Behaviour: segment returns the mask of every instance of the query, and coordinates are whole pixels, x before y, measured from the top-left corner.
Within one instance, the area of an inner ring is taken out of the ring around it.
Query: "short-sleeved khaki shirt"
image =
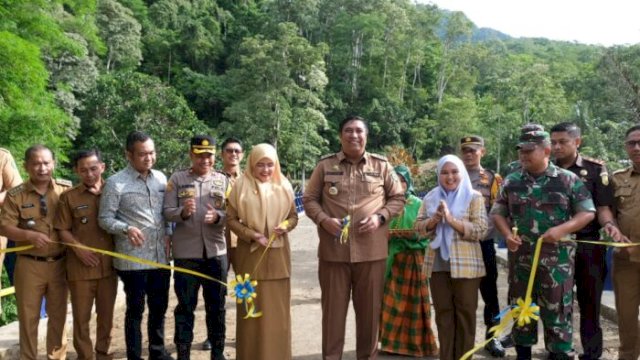
[[[99,227],[97,218],[99,210],[100,194],[91,193],[84,184],[80,184],[61,194],[54,222],[55,230],[69,230],[77,240],[84,245],[95,248],[110,251],[114,251],[114,243],[111,235]],[[113,275],[112,260],[110,256],[97,254],[100,258],[100,266],[90,267],[83,264],[71,248],[67,252],[67,277],[69,281],[101,279]]]
[[[5,191],[21,184],[22,180],[13,157],[10,152],[5,149],[0,148],[0,192]]]
[[[341,244],[338,240],[338,234],[330,234],[318,225],[318,230],[320,241],[318,252],[319,258],[324,261],[341,262],[360,262],[386,259],[388,252],[388,224],[391,218],[399,214],[404,206],[404,195],[397,175],[385,157],[365,152],[359,163],[352,164],[342,151],[322,158],[315,169],[307,185],[303,198],[305,212],[315,223],[319,225],[328,218],[344,219],[348,214],[352,220],[347,244]],[[385,224],[372,233],[360,234],[357,229],[361,220],[376,213],[384,216],[386,220]]]
[[[612,179],[615,199],[614,206],[616,219],[620,230],[625,235],[634,243],[640,243],[640,172],[634,170],[632,166],[625,169],[614,172]],[[640,253],[634,252],[630,259],[635,262],[640,262]],[[619,256],[624,256],[625,252],[619,251],[615,253]]]
[[[37,192],[30,181],[28,181],[8,191],[0,218],[0,225],[5,226],[16,226],[22,229],[40,232],[47,235],[52,242],[58,242],[58,237],[53,225],[54,217],[60,194],[71,187],[71,183],[66,180],[52,180],[46,194],[42,196]],[[65,249],[63,245],[53,243],[42,248],[26,250],[21,253],[37,256],[47,257],[60,255]]]

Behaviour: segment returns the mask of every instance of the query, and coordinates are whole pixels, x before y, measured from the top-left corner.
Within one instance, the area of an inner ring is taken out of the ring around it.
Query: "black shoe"
[[[190,343],[188,344],[176,344],[177,354],[177,360],[190,360],[190,353],[191,345]]]
[[[548,357],[546,358],[549,360],[573,360],[574,358],[574,356],[566,353],[549,353]]]
[[[532,351],[530,346],[523,346],[517,345],[515,346],[517,355],[517,360],[531,360],[532,358]]]
[[[488,351],[491,356],[495,358],[503,358],[506,354],[505,350],[499,340],[493,338],[490,342],[485,345],[485,350]]]
[[[163,352],[150,355],[149,359],[152,360],[175,360],[165,349]]]
[[[510,348],[515,346],[515,345],[511,336],[506,336],[500,339],[501,344],[504,349]]]
[[[202,350],[204,350],[208,351],[212,349],[212,345],[209,339],[206,339],[202,344]]]

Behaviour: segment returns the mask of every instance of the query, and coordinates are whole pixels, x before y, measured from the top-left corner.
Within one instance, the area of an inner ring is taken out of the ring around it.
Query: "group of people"
[[[150,359],[165,360],[174,359],[165,347],[164,331],[171,271],[160,267],[173,259],[176,267],[196,271],[217,281],[178,271],[174,271],[174,289],[179,303],[174,310],[175,326],[174,340],[178,359],[189,359],[193,340],[194,314],[201,286],[205,303],[207,338],[202,347],[211,351],[211,359],[224,359],[225,333],[225,307],[227,271],[232,262],[236,272],[249,273],[260,282],[261,297],[255,300],[257,306],[269,308],[261,318],[237,322],[237,342],[249,345],[239,348],[237,359],[276,358],[290,345],[289,297],[290,255],[287,233],[297,225],[293,188],[282,173],[275,149],[266,143],[253,146],[244,174],[239,170],[244,151],[239,140],[230,137],[222,143],[223,171],[214,171],[216,143],[208,134],[191,138],[188,155],[192,166],[172,175],[168,180],[162,172],[153,169],[156,159],[155,143],[146,133],[134,131],[127,135],[125,152],[129,165],[106,180],[102,177],[105,165],[98,150],[79,151],[72,159],[73,168],[81,182],[73,188],[69,181],[52,178],[56,161],[53,151],[43,145],[32,145],[25,153],[24,166],[29,178],[21,185],[15,162],[7,151],[1,151],[2,179],[0,233],[17,243],[19,248],[14,276],[20,334],[20,355],[22,359],[36,359],[40,305],[44,297],[48,318],[46,345],[48,359],[65,359],[67,345],[65,324],[67,300],[70,292],[73,315],[73,341],[79,359],[110,359],[113,355],[110,348],[118,276],[123,283],[126,300],[124,331],[128,359],[142,359],[142,317],[147,303],[148,355]],[[95,344],[91,339],[89,325],[94,304],[97,316]],[[260,264],[258,258],[269,241],[270,251]],[[113,258],[106,253],[115,252],[126,256]],[[228,227],[238,234],[231,236]]]
[[[605,245],[578,242],[609,237],[616,242],[638,242],[640,150],[640,124],[628,129],[624,143],[632,165],[609,175],[604,162],[580,155],[581,131],[574,123],[560,123],[546,133],[539,124],[524,126],[517,147],[518,159],[505,178],[481,166],[486,150],[481,136],[462,137],[459,155],[444,155],[437,163],[437,186],[422,199],[416,196],[409,167],[391,165],[384,156],[366,152],[368,125],[362,117],[349,116],[339,124],[341,149],[320,159],[302,195],[306,214],[318,227],[318,277],[322,294],[322,359],[342,359],[347,311],[352,298],[356,317],[356,358],[375,359],[379,350],[398,354],[456,360],[474,346],[479,291],[485,303],[486,350],[494,357],[504,357],[507,343],[514,343],[518,359],[531,359],[531,347],[537,343],[536,323],[514,327],[509,339],[493,339],[489,329],[499,322],[495,239],[500,232],[509,250],[509,304],[525,296],[536,242],[543,241],[532,299],[539,305],[548,359],[573,359],[572,311],[574,283],[580,308],[580,332],[583,351],[579,359],[599,359],[602,355],[602,330],[600,326],[600,304],[606,272]],[[238,305],[236,339],[237,359],[291,359],[291,253],[287,233],[298,225],[292,185],[282,173],[276,149],[268,144],[253,145],[243,173],[239,167],[244,153],[240,140],[229,138],[221,144],[224,171],[215,171],[216,140],[206,134],[191,138],[188,154],[192,166],[167,177],[153,168],[156,157],[154,141],[143,132],[133,131],[126,137],[127,168],[104,180],[105,165],[98,150],[79,151],[71,162],[81,182],[73,188],[68,181],[52,178],[56,158],[47,146],[34,145],[25,152],[24,166],[29,177],[21,186],[15,163],[8,152],[0,150],[0,168],[3,174],[0,186],[0,234],[24,246],[16,261],[15,284],[19,320],[21,359],[37,359],[37,326],[43,297],[49,317],[46,346],[48,358],[66,358],[66,303],[70,292],[74,319],[73,340],[79,359],[112,358],[110,344],[118,276],[123,283],[126,297],[125,336],[128,359],[142,359],[141,321],[147,301],[148,358],[172,360],[163,340],[171,272],[153,265],[169,263],[213,277],[216,281],[177,271],[173,272],[176,297],[174,341],[178,359],[189,359],[193,341],[194,315],[201,286],[205,303],[207,338],[204,346],[211,351],[211,359],[224,359],[226,278],[230,265],[237,274],[248,274],[259,283],[259,296],[253,300],[263,316],[245,320],[243,304]],[[620,359],[635,359],[640,301],[640,250],[631,246],[615,251],[613,273],[620,337]],[[97,312],[95,346],[90,337],[89,323],[93,305]],[[95,249],[112,251],[146,261],[107,256]],[[435,308],[438,343],[431,325],[431,296]]]

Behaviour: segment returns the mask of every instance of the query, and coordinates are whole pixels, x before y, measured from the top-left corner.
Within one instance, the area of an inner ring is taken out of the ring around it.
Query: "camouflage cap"
[[[550,135],[545,131],[532,131],[530,132],[524,133],[520,136],[519,141],[516,147],[517,149],[530,150],[534,149],[536,145],[546,145],[550,144]]]
[[[473,135],[471,136],[466,136],[460,139],[460,146],[462,150],[466,147],[472,147],[470,148],[478,149],[484,147],[484,140],[482,137]]]
[[[544,127],[542,125],[535,123],[528,123],[524,125],[523,125],[520,130],[521,130],[521,134],[524,134],[529,132],[538,131],[544,131]]]

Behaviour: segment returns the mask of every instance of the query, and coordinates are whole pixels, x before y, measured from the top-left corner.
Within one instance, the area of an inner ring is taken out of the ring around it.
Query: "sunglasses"
[[[640,146],[640,140],[627,140],[629,141],[625,141],[625,145],[630,148],[635,148],[636,146]]]
[[[237,154],[241,154],[243,151],[241,149],[227,148],[223,150],[229,154],[233,154],[233,153]]]

